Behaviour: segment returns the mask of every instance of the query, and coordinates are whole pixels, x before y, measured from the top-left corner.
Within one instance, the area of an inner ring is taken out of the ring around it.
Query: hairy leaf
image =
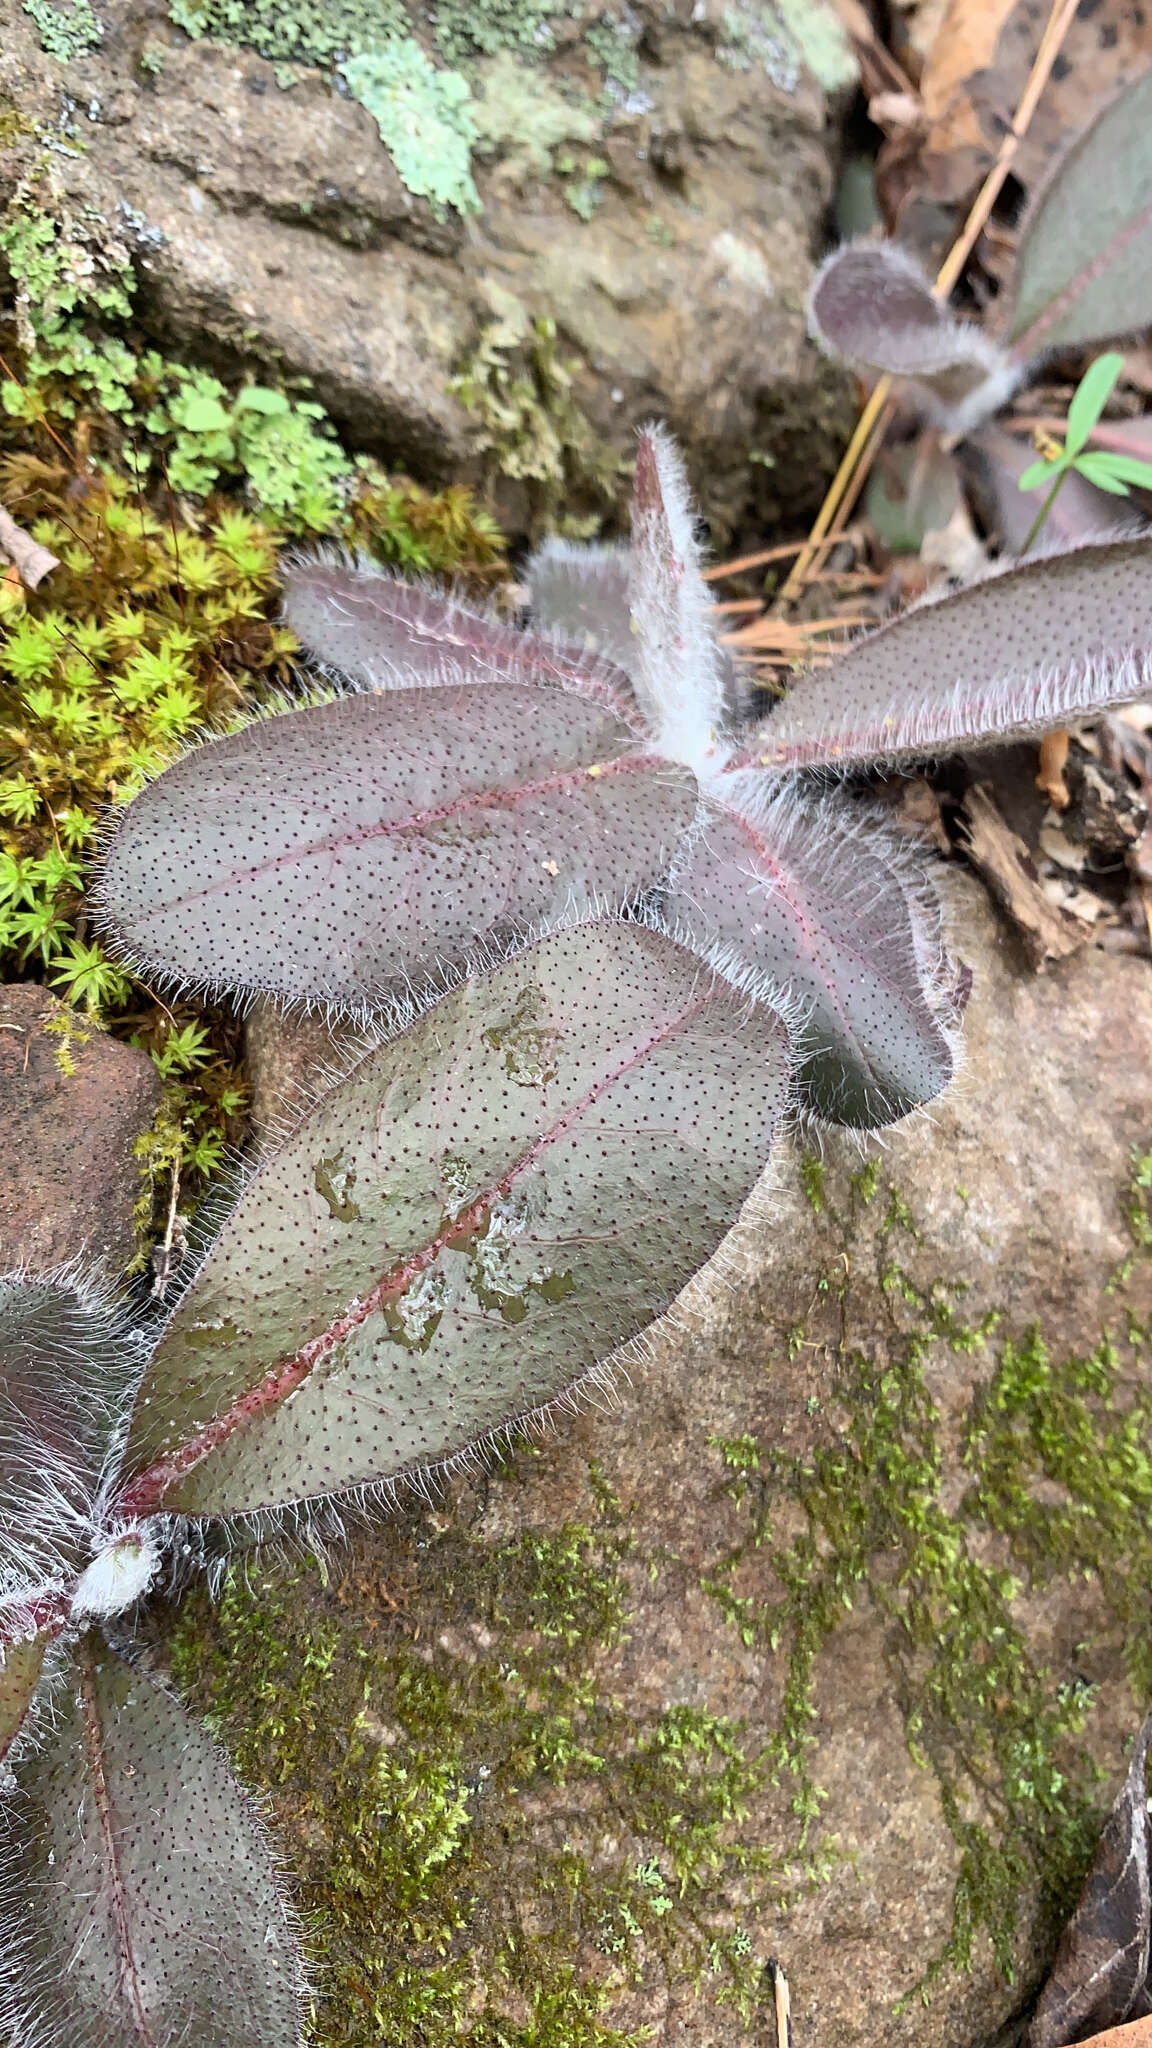
[[[354,567],[317,558],[297,561],[286,571],[285,619],[311,653],[365,687],[378,690],[460,681],[505,681],[570,690],[603,703],[628,719],[631,700],[626,678],[613,662],[534,633],[525,632],[476,610],[426,584],[405,582],[365,566]]]
[[[1017,251],[1014,300],[1007,333],[1019,357],[1039,349],[1080,347],[1137,331],[1152,322],[1152,71],[1146,70],[1104,108],[1054,168],[1025,219]]]
[[[860,642],[824,671],[802,678],[767,724],[753,758],[770,767],[855,766],[912,759],[1031,733],[1139,696],[1152,681],[1152,542],[1136,539],[1107,542],[1032,560],[944,599],[922,605]]]
[[[1019,481],[1034,458],[1028,444],[991,426],[967,438],[962,453],[973,465],[977,490],[989,524],[994,526],[1007,553],[1018,555],[1032,530],[1043,498],[1019,489]],[[1100,539],[1110,532],[1131,531],[1134,525],[1133,509],[1119,504],[1073,470],[1068,473],[1045,518],[1043,536],[1048,543],[1058,542],[1067,548],[1087,539]]]
[[[2,1764],[25,1725],[29,1710],[42,1678],[45,1656],[53,1637],[53,1630],[43,1628],[13,1641],[0,1641],[0,1764]]]
[[[784,1027],[670,939],[635,923],[580,926],[537,942],[491,974],[460,985],[399,1036],[369,1053],[313,1111],[249,1186],[163,1334],[142,1389],[130,1440],[124,1513],[235,1514],[353,1487],[435,1464],[555,1399],[658,1316],[717,1246],[766,1162],[785,1092],[787,1055]]]
[[[357,1006],[435,972],[483,939],[604,899],[614,906],[657,879],[695,801],[687,773],[636,751],[630,730],[609,710],[570,693],[518,685],[462,685],[354,697],[272,718],[191,752],[166,771],[126,809],[107,848],[96,900],[121,954],[172,980]]]
[[[0,2023],[24,2040],[90,2048],[296,2048],[300,2040],[298,1956],[260,1824],[218,1750],[172,1699],[90,1633],[82,1639],[57,1708],[55,1732],[17,1768],[0,1882]]]
[[[1074,1914],[1064,1934],[1028,2035],[1028,2048],[1066,2048],[1128,2018],[1137,2007],[1148,1976],[1150,1933],[1150,1832],[1147,1805],[1147,1769],[1152,1730],[1151,1714],[1140,1732],[1124,1784],[1107,1819],[1095,1859]]]
[[[828,1121],[868,1129],[889,1123],[937,1095],[953,1078],[954,1054],[947,1027],[955,1010],[935,899],[903,850],[869,818],[859,824],[843,808],[826,802],[807,806],[752,772],[718,778],[711,790],[718,803],[703,808],[696,832],[676,868],[669,897],[669,917],[697,936],[712,933],[745,965],[778,990],[790,1024],[801,1100]]]
[[[88,1555],[92,1512],[102,1477],[140,1365],[140,1353],[110,1311],[72,1281],[15,1274],[0,1280],[0,1598],[32,1597],[53,1585],[68,1584]]]
[[[614,662],[625,672],[630,672],[638,651],[632,629],[629,590],[630,562],[628,549],[618,544],[596,545],[574,543],[552,536],[532,555],[525,572],[535,624]]]
[[[872,371],[914,380],[935,416],[957,429],[991,413],[1007,398],[1018,373],[1011,360],[974,325],[958,319],[935,295],[930,280],[910,253],[894,243],[862,243],[837,250],[823,265],[809,296],[809,318],[812,335],[829,353]]]
[[[679,454],[663,431],[649,427],[639,438],[632,503],[629,602],[636,651],[631,670],[642,710],[660,751],[670,759],[699,767],[712,756],[723,719],[725,663],[713,629],[711,596],[701,574],[688,488]]]

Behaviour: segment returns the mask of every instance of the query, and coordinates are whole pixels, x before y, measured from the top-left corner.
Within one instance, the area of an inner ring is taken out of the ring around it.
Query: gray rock
[[[1089,952],[1034,977],[970,876],[945,874],[957,953],[974,968],[965,1075],[946,1098],[875,1146],[879,1191],[869,1199],[862,1149],[842,1134],[824,1137],[821,1208],[801,1192],[798,1150],[787,1151],[741,1227],[620,1386],[618,1412],[561,1417],[556,1434],[503,1478],[455,1483],[435,1531],[461,1529],[492,1550],[524,1531],[549,1537],[574,1520],[596,1524],[607,1487],[636,1546],[627,1634],[612,1650],[589,1652],[588,1676],[638,1730],[676,1702],[747,1721],[753,1747],[781,1724],[787,1645],[774,1652],[762,1633],[746,1644],[707,1590],[739,1551],[732,1591],[754,1602],[780,1596],[771,1561],[805,1526],[794,1500],[778,1499],[763,1543],[751,1543],[749,1510],[726,1491],[717,1438],[757,1443],[766,1468],[846,1442],[848,1474],[862,1454],[847,1437],[846,1384],[876,1385],[924,1321],[903,1288],[958,1289],[965,1324],[997,1310],[1004,1322],[993,1344],[964,1349],[930,1341],[924,1357],[942,1469],[927,1491],[964,1528],[971,1556],[1018,1573],[1012,1617],[1052,1683],[1096,1687],[1082,1752],[1103,1766],[1102,1804],[1119,1775],[1141,1711],[1126,1679],[1115,1617],[1094,1574],[1029,1579],[1011,1546],[967,1518],[960,1435],[974,1395],[991,1377],[1000,1341],[1039,1324],[1055,1357],[1090,1351],[1107,1327],[1118,1336],[1120,1406],[1150,1384],[1145,1352],[1122,1343],[1128,1317],[1152,1312],[1152,1269],[1137,1265],[1122,1296],[1109,1287],[1132,1242],[1123,1211],[1132,1153],[1152,1138],[1152,979],[1144,962]],[[893,2013],[947,1943],[961,1852],[944,1819],[939,1773],[912,1759],[907,1691],[927,1653],[902,1656],[899,1628],[863,1586],[816,1664],[811,1776],[825,1789],[818,1830],[840,1858],[827,1881],[759,1925],[757,1949],[781,1958],[791,1982],[796,2041],[828,2048],[992,2048],[1044,1971],[1055,1938],[1033,1881],[1022,1883],[1013,1939],[1019,1981],[1007,1984],[981,1938],[970,1975],[946,1975],[931,2004]],[[663,1982],[654,1960],[642,1990],[621,1990],[609,2016],[620,2028],[649,2023],[666,2048],[733,2048],[751,2038],[733,2011],[686,1981]],[[357,1533],[325,1610],[356,1641],[387,1625],[378,1590],[404,1583],[412,1521]],[[405,1593],[402,1639],[470,1659],[467,1619],[446,1628],[433,1564],[426,1612]],[[983,1787],[959,1774],[964,1812],[1010,1840],[990,1755],[977,1749]],[[797,1836],[788,1776],[758,1804],[753,1835],[785,1852]],[[544,1783],[530,1792],[539,1828],[577,1829],[575,1794]],[[940,1707],[919,1732],[930,1755],[959,1757],[969,1736]],[[284,1036],[252,1040],[257,1096],[292,1056]],[[916,1228],[891,1231],[887,1190],[895,1188]],[[578,1976],[595,1979],[604,1963],[592,1945],[573,1954]],[[739,1918],[739,1899],[709,1903],[721,1928]],[[891,1585],[894,1552],[876,1558],[874,1588]],[[1061,1489],[1039,1478],[1035,1498],[1060,1500]]]
[[[140,1191],[139,1169],[131,1144],[150,1125],[163,1091],[160,1078],[148,1054],[113,1040],[81,1016],[73,1016],[40,985],[9,984],[0,990],[0,1257],[5,1268],[23,1262],[42,1271],[82,1252],[86,1261],[102,1261],[109,1278],[119,1273],[134,1250],[133,1205]],[[44,1028],[55,1021],[71,1023],[67,1038]]]
[[[574,43],[551,59],[568,88],[562,100],[545,65],[472,72],[493,131],[475,161],[482,213],[438,215],[404,187],[370,114],[313,70],[283,90],[274,66],[245,49],[183,37],[159,9],[108,0],[102,45],[65,65],[45,56],[19,0],[2,0],[0,96],[67,145],[51,165],[73,208],[93,207],[133,251],[146,325],[195,359],[305,373],[350,440],[430,479],[531,470],[541,426],[531,407],[569,404],[565,382],[543,366],[533,321],[555,321],[557,363],[571,367],[588,450],[571,458],[577,509],[606,509],[591,480],[629,457],[635,427],[659,414],[676,430],[717,531],[812,507],[848,420],[849,385],[806,341],[803,302],[831,185],[830,97],[802,65],[775,84],[761,58],[722,62],[721,24],[739,10],[638,6],[639,85],[608,118],[587,95],[594,80]],[[562,129],[571,106],[573,173],[557,176],[554,150],[529,133],[534,105],[546,97]],[[0,199],[42,146],[0,152]],[[469,411],[451,383],[479,354],[479,396]],[[586,162],[594,162],[586,221],[568,203]],[[524,493],[506,491],[502,511],[513,526],[529,517]],[[509,378],[528,377],[508,416]],[[495,431],[502,463],[483,444]]]

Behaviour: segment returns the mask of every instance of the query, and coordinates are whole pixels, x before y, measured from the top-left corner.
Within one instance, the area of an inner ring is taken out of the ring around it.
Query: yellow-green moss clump
[[[303,534],[330,538],[404,570],[457,575],[482,583],[501,575],[501,540],[491,520],[459,486],[434,494],[345,452],[320,408],[299,392],[250,383],[229,387],[206,371],[158,358],[132,328],[135,281],[123,251],[99,219],[43,210],[52,192],[40,182],[0,222],[0,240],[15,283],[15,317],[0,335],[0,502],[60,563],[34,592],[0,562],[0,976],[43,981],[92,1022],[146,1047],[164,1075],[166,1092],[155,1126],[142,1142],[141,1248],[166,1215],[177,1175],[183,1222],[228,1148],[243,1136],[246,1100],[236,1022],[227,1007],[158,1002],[154,992],[108,959],[86,920],[85,893],[100,820],[107,807],[125,801],[187,741],[296,688],[296,641],[278,622],[280,549]],[[66,1019],[57,1056],[69,1060]]]

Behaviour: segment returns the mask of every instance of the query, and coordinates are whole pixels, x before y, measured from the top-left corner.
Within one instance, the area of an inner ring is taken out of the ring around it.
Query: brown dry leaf
[[[975,784],[967,791],[962,808],[965,852],[1016,930],[1032,967],[1039,972],[1049,963],[1079,951],[1089,941],[1091,928],[1049,903],[1027,845],[1006,823],[989,784]]]
[[[1092,2048],[1152,2048],[1152,2015],[1092,2037]]]
[[[1126,1778],[1103,1830],[1095,1860],[1070,1923],[1064,1933],[1029,2031],[1027,2048],[1068,2048],[1068,2044],[1090,2039],[1098,2030],[1116,2026],[1136,2011],[1143,2015],[1148,1974],[1152,1897],[1147,1786],[1148,1753],[1152,1740],[1152,1718],[1149,1714],[1139,1734]]]
[[[995,158],[1025,86],[1052,7],[1049,0],[950,0],[919,82],[925,122],[920,142],[894,142],[878,166],[878,182],[886,215],[895,220],[900,238],[923,251],[935,250],[947,238],[950,214],[971,199]],[[1026,190],[1031,191],[1054,159],[1081,133],[1096,112],[1123,84],[1147,70],[1152,60],[1152,12],[1125,0],[1099,0],[1096,6],[1082,6],[1071,25],[1012,169]]]

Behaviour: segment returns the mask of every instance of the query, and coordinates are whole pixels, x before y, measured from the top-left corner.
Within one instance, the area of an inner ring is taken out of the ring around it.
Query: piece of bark
[[[34,590],[45,577],[59,566],[59,559],[16,524],[7,511],[0,507],[0,549],[14,565],[25,586]]]
[[[1149,1864],[1150,1838],[1147,1793],[1147,1765],[1152,1736],[1151,1714],[1140,1731],[1126,1778],[1105,1824],[1097,1853],[1072,1918],[1063,1936],[1029,2032],[1027,2048],[1067,2048],[1146,2010],[1152,1900]]]
[[[992,894],[1016,930],[1030,963],[1036,971],[1079,950],[1091,936],[1090,927],[1051,904],[1044,895],[1031,854],[1023,840],[1007,824],[988,784],[975,784],[968,790],[963,803],[964,846],[970,861],[986,882]]]

